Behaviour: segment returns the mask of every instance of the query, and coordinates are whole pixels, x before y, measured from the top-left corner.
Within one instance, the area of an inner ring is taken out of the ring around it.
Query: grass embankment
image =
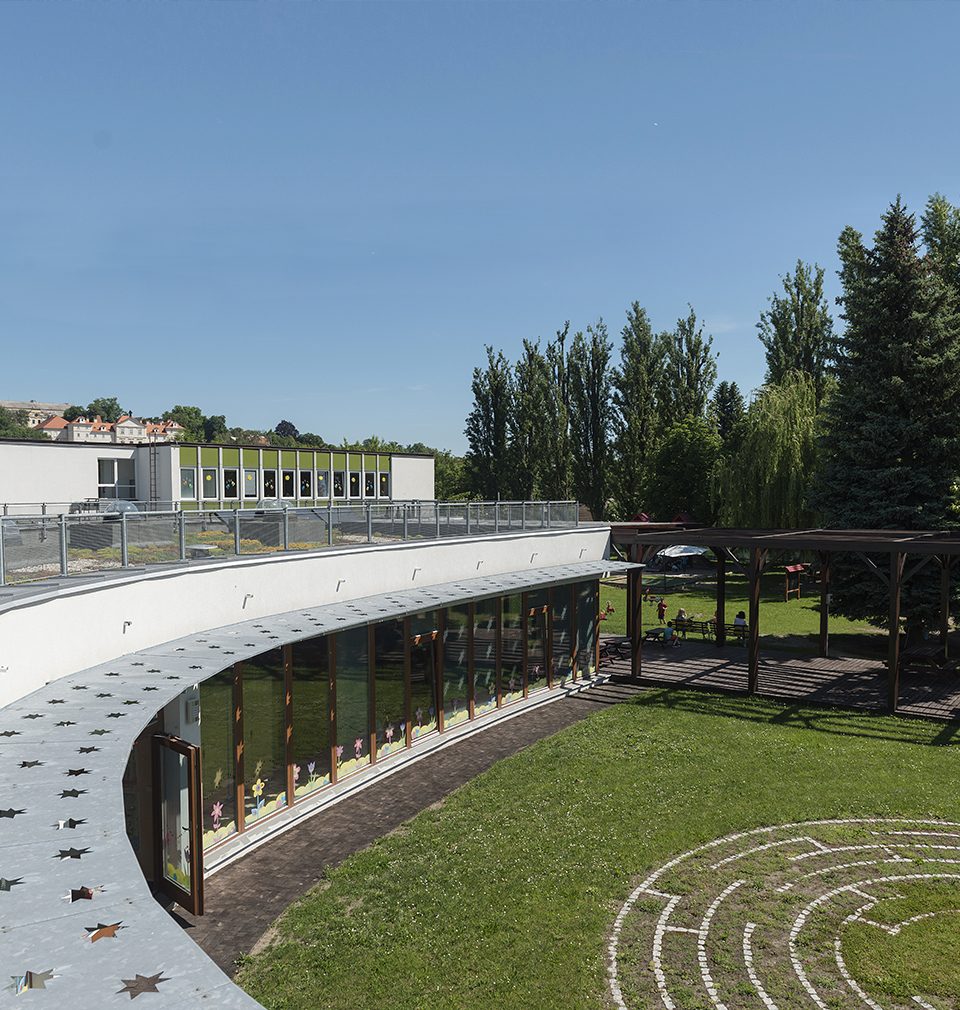
[[[615,914],[638,877],[680,852],[729,832],[791,821],[836,817],[902,816],[960,818],[953,727],[865,714],[785,707],[766,702],[675,691],[655,693],[609,708],[499,764],[399,830],[346,861],[280,919],[275,944],[244,965],[238,981],[268,1008],[307,1010],[388,1006],[395,1010],[606,1007],[605,946]]]
[[[819,594],[784,602],[784,575],[773,571],[763,576],[761,582],[760,634],[779,647],[815,652],[819,633],[820,611]],[[655,587],[643,606],[643,629],[658,627],[656,599],[662,596],[667,605],[667,619],[672,620],[681,606],[693,620],[710,620],[716,611],[716,580],[708,576],[693,583],[667,577],[665,591],[663,577],[657,576],[651,583]],[[866,623],[852,621],[836,615],[829,615],[829,630],[833,653],[871,653],[883,647],[886,635]],[[604,583],[601,587],[601,612],[610,604],[615,608],[601,624],[601,634],[626,634],[626,590],[624,586]],[[739,610],[749,613],[746,576],[739,573],[728,573],[726,581],[726,619],[729,624]]]

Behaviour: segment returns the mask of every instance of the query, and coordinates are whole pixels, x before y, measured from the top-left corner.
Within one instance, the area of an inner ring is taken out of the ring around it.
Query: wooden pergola
[[[694,524],[634,523],[612,523],[612,542],[627,553],[627,559],[644,565],[653,555],[669,546],[688,545],[710,548],[716,557],[717,593],[717,645],[725,645],[726,572],[729,564],[743,565],[733,551],[746,551],[749,608],[747,638],[748,690],[752,695],[757,692],[759,673],[760,582],[771,552],[810,553],[817,555],[821,570],[819,656],[829,657],[829,625],[828,604],[832,558],[839,553],[852,554],[887,586],[889,599],[888,708],[892,713],[897,710],[901,661],[900,623],[902,587],[919,571],[932,561],[940,565],[940,642],[947,658],[951,571],[960,553],[960,532],[841,529],[771,530],[701,527]],[[631,641],[631,676],[638,681],[642,673],[642,628],[643,568],[630,572],[627,585],[627,626]],[[878,564],[870,555],[888,555],[889,565]]]

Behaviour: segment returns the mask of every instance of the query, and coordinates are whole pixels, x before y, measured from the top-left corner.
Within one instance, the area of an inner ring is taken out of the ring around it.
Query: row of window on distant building
[[[392,461],[389,455],[318,450],[292,450],[191,446],[181,446],[179,450],[180,472],[180,500],[204,502],[230,501],[251,503],[261,500],[284,500],[293,501],[390,499],[392,494]]]
[[[391,495],[390,472],[345,471],[282,469],[267,469],[205,468],[181,467],[180,472],[180,500],[235,500],[286,499],[295,500],[340,499],[389,499]]]

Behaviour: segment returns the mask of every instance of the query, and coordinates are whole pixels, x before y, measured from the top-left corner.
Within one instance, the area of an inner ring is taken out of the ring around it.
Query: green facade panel
[[[375,455],[365,454],[363,458],[363,469],[369,472],[377,470],[377,456]]]
[[[347,465],[346,462],[346,454],[334,452],[332,455],[332,470],[345,470]]]
[[[362,458],[361,454],[355,453],[349,453],[349,469],[354,470],[360,470],[362,467]]]
[[[243,458],[243,465],[247,468],[258,468],[260,464],[260,455],[259,450],[255,449],[244,448],[242,452]]]
[[[281,450],[281,465],[282,467],[291,469],[296,468],[296,450]]]
[[[179,446],[179,460],[180,466],[196,466],[198,462],[197,446]]]
[[[298,464],[301,469],[314,469],[314,452],[301,450],[298,453]]]
[[[279,452],[275,449],[264,449],[262,452],[262,465],[264,468],[275,469],[279,466]]]
[[[219,448],[211,446],[203,446],[200,450],[200,458],[202,466],[212,467],[219,466]]]
[[[234,467],[239,466],[240,460],[240,450],[237,448],[226,447],[222,449],[222,462],[224,466]]]
[[[379,455],[378,469],[382,472],[389,472],[391,469],[391,457],[387,455]]]

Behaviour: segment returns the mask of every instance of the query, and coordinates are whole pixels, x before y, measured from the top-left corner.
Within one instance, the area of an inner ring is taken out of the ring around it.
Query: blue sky
[[[114,393],[139,415],[187,402],[249,427],[272,427],[282,416],[333,441],[372,434],[463,450],[471,371],[489,342],[515,357],[523,337],[550,336],[568,318],[575,330],[603,316],[617,337],[629,302],[640,300],[658,329],[671,327],[690,301],[715,337],[721,376],[753,389],[764,377],[755,324],[767,298],[798,257],[824,264],[835,296],[836,238],[846,223],[872,234],[897,192],[917,211],[935,190],[960,203],[960,72],[955,51],[960,5],[951,3],[658,4],[496,3],[5,3],[0,17],[0,398],[86,401]]]

